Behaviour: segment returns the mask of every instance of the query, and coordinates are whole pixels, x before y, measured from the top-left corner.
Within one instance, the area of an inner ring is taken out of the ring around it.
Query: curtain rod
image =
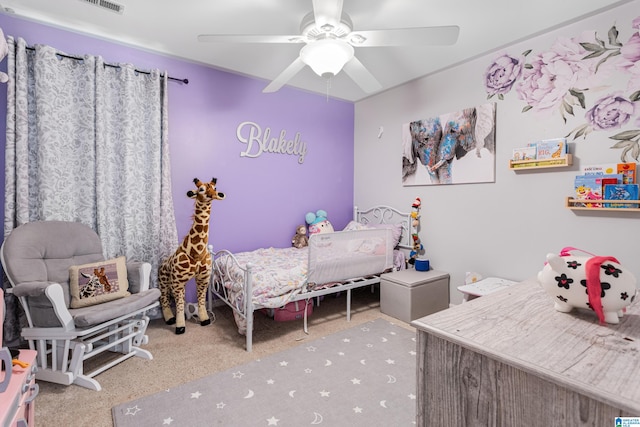
[[[73,56],[57,52],[56,54],[62,57],[77,60],[84,60],[84,58],[80,57]],[[176,78],[169,76],[167,76],[168,79],[180,82],[185,84],[189,84],[189,80],[185,78],[183,79]],[[115,68],[120,68],[120,65],[110,64],[105,62],[104,65]],[[136,72],[146,74],[152,74],[148,71],[146,71],[135,69]],[[35,48],[30,46],[25,47],[30,50],[35,50]],[[159,74],[162,76],[164,74]]]

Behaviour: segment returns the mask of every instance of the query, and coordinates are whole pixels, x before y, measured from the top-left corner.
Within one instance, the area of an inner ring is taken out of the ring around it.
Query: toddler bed
[[[372,285],[380,282],[380,274],[390,270],[404,268],[404,254],[400,249],[411,249],[410,225],[411,221],[410,213],[405,213],[388,206],[378,206],[365,210],[354,209],[354,218],[343,231],[311,235],[308,248],[265,248],[233,254],[225,249],[213,253],[213,271],[209,293],[209,301],[218,298],[232,308],[239,333],[246,335],[246,351],[252,351],[253,314],[255,310],[280,308],[291,302],[301,301],[307,306],[313,298],[345,291],[347,300],[347,321],[351,315],[351,289]],[[304,317],[304,329],[307,330],[306,307]]]

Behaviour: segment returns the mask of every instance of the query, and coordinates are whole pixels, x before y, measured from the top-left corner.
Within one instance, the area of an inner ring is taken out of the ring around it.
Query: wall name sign
[[[240,153],[241,157],[257,158],[264,153],[272,153],[298,156],[298,163],[303,164],[307,150],[307,146],[306,142],[301,140],[301,136],[299,132],[295,134],[294,139],[287,139],[286,130],[281,130],[279,136],[271,136],[271,130],[268,126],[263,130],[256,122],[246,121],[239,124],[236,131],[237,138],[242,143],[247,144],[246,150]]]

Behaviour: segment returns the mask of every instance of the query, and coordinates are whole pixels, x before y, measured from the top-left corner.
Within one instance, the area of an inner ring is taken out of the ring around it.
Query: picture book
[[[610,174],[596,175],[596,178],[599,179],[601,187],[601,194],[603,194],[604,187],[602,187],[606,184],[623,184],[623,176],[622,174],[618,174],[612,173],[614,174]]]
[[[567,155],[567,145],[566,138],[554,138],[556,139],[551,139],[539,141],[535,143],[536,151],[536,160],[552,159],[564,157]]]
[[[587,165],[582,167],[581,170],[584,174],[589,175],[597,175],[612,174],[617,172],[617,163],[612,163],[608,164]]]
[[[525,147],[513,149],[513,153],[512,160],[517,161],[536,160],[536,147],[529,147]]]
[[[604,192],[604,185],[611,185],[622,184],[623,176],[622,174],[606,174],[602,175],[590,174],[576,176],[574,184],[575,193],[575,197],[579,199],[590,200],[602,200]],[[601,202],[596,202],[590,203],[586,202],[576,205],[578,206],[593,207],[602,207]]]
[[[604,186],[603,198],[607,200],[639,200],[639,184],[609,184]],[[636,208],[640,206],[639,204],[631,203],[612,203],[606,202],[603,207],[626,208]]]
[[[574,180],[575,198],[583,200],[583,202],[577,203],[574,206],[587,207],[603,207],[600,201],[602,198],[602,190],[601,177],[594,175],[577,175]]]
[[[622,174],[623,178],[623,183],[628,184],[635,184],[637,179],[636,176],[637,165],[634,163],[608,163],[606,164],[602,164],[586,165],[581,168],[581,172],[586,175]]]
[[[636,171],[637,165],[634,163],[617,163],[617,173],[622,174],[623,176],[623,184],[636,184]]]
[[[610,185],[622,184],[622,178],[616,178],[608,177],[608,178],[603,176],[601,180],[601,187],[602,189],[601,194],[603,195],[603,199],[607,197],[604,196],[605,191],[604,193],[605,186]]]

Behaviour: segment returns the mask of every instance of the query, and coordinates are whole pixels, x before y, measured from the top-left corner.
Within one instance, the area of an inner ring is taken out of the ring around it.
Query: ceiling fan
[[[217,34],[199,35],[198,40],[202,42],[246,43],[274,43],[279,44],[304,43],[299,55],[289,66],[263,89],[265,93],[277,91],[299,72],[305,65],[309,65],[317,75],[327,78],[337,75],[343,68],[348,76],[356,82],[363,91],[371,93],[383,88],[373,75],[354,55],[354,47],[370,47],[420,45],[450,45],[456,42],[459,31],[459,26],[445,26],[359,31],[354,31],[351,19],[343,11],[343,0],[312,0],[313,10],[302,19],[300,35],[231,35]]]

